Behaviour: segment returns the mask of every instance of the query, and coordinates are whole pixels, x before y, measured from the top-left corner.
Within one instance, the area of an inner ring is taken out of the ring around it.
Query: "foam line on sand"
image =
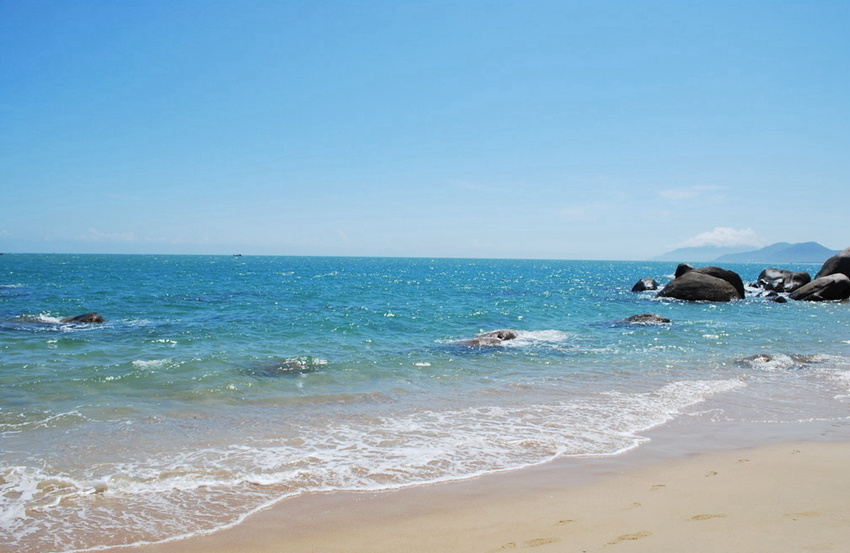
[[[529,549],[538,552],[636,552],[687,551],[691,553],[725,551],[771,552],[840,551],[850,543],[850,442],[793,442],[658,460],[635,467],[612,465],[579,483],[566,471],[582,469],[573,463],[476,479],[465,482],[380,493],[319,494],[285,502],[257,514],[236,527],[206,536],[132,549],[135,553],[226,553],[349,552],[353,553],[498,552]]]

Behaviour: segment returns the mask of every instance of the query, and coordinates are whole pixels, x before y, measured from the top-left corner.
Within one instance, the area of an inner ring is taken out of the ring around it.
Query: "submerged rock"
[[[327,365],[327,361],[323,359],[306,356],[298,356],[300,357],[288,358],[274,361],[246,368],[241,372],[257,377],[269,377],[269,378],[301,375],[311,373],[316,371],[321,367]]]
[[[763,353],[753,355],[737,359],[735,363],[739,365],[749,365],[759,363],[761,364],[770,362],[773,360],[773,356]]]
[[[517,337],[517,332],[509,329],[502,329],[496,331],[480,334],[471,339],[461,341],[460,343],[467,346],[477,347],[480,346],[490,346],[499,345],[505,341],[512,340]]]
[[[621,322],[627,324],[649,325],[664,324],[670,324],[672,321],[668,318],[656,314],[648,313],[643,314],[634,315],[622,320]]]
[[[105,321],[104,317],[103,317],[97,313],[87,313],[83,314],[61,320],[61,323],[89,323],[93,324],[104,323]]]

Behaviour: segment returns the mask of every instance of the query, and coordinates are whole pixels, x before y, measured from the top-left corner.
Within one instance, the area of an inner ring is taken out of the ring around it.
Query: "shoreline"
[[[784,552],[811,550],[830,551],[830,545],[850,541],[850,481],[844,475],[850,462],[850,426],[842,421],[783,424],[747,423],[713,423],[704,415],[684,416],[645,433],[651,442],[615,456],[563,458],[546,464],[467,479],[378,492],[339,492],[315,493],[287,499],[251,515],[237,525],[211,533],[159,543],[104,549],[109,553],[185,553],[203,550],[208,553],[364,552],[379,553],[402,550],[416,553],[430,551],[483,552],[530,548],[541,551],[599,551],[618,544],[623,551],[689,550],[694,551],[738,550]]]

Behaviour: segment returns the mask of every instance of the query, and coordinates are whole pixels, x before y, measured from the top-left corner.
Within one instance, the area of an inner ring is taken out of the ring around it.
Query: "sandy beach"
[[[345,493],[309,495],[283,502],[252,516],[239,525],[213,534],[160,544],[110,550],[115,553],[181,553],[201,551],[212,553],[359,552],[494,552],[527,549],[543,552],[648,552],[671,551],[705,552],[728,551],[766,552],[841,551],[850,540],[850,480],[846,475],[850,460],[850,441],[797,441],[688,454],[683,443],[656,438],[657,442],[616,457],[568,459],[533,468],[463,481],[378,493]]]

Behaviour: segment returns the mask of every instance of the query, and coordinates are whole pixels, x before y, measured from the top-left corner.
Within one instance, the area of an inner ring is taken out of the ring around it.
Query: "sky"
[[[818,242],[831,249],[850,247],[850,1],[744,1],[384,1],[0,0],[0,251],[42,253],[146,253],[385,256],[643,260],[686,245],[765,246],[775,242]]]

